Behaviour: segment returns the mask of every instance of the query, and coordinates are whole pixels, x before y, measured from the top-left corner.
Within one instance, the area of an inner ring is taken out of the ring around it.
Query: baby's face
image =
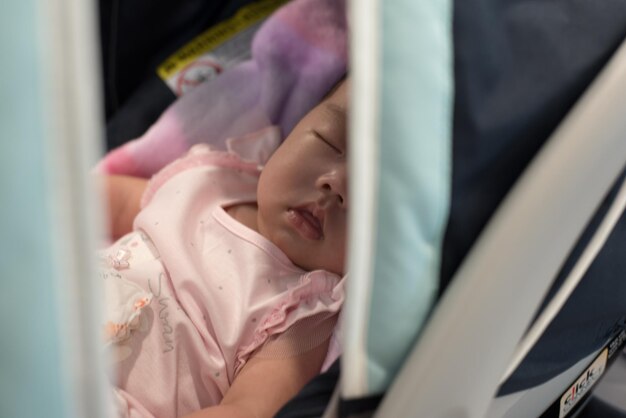
[[[270,159],[261,173],[257,194],[259,232],[280,248],[292,262],[306,270],[322,269],[340,274],[344,271],[348,200],[346,161],[347,155],[346,130],[347,94],[348,84],[344,81],[335,91],[301,120]]]

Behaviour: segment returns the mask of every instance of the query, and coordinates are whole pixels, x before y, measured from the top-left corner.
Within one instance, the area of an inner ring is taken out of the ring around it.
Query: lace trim
[[[298,321],[307,317],[324,312],[338,312],[344,300],[344,292],[339,278],[321,270],[308,273],[301,278],[298,284],[286,292],[281,300],[260,322],[254,333],[250,343],[240,348],[236,356],[234,372],[235,376],[239,373],[254,351],[263,345],[271,336],[281,333]],[[314,301],[322,304],[311,307],[302,317],[290,319],[289,315],[304,303],[310,304]]]

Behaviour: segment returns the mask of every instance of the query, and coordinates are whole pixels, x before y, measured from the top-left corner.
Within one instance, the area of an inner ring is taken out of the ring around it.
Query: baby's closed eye
[[[321,141],[335,152],[342,155],[344,154],[344,152],[343,148],[339,145],[337,141],[327,136],[322,135],[318,131],[314,130],[313,129],[313,134]]]

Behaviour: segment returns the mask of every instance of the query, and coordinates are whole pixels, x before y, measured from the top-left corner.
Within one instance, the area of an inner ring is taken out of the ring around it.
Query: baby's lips
[[[293,227],[297,230],[302,237],[312,240],[319,240],[323,238],[323,231],[319,222],[308,210],[301,208],[293,208],[288,211],[288,218]]]
[[[325,228],[325,211],[319,204],[315,203],[311,203],[297,208],[295,209],[308,213],[314,219],[314,223],[318,226],[322,235],[323,235]]]

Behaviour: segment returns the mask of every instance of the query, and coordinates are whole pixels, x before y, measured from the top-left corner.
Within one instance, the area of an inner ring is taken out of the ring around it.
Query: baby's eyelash
[[[336,146],[335,145],[320,134],[317,131],[313,130],[314,135],[320,140],[330,147],[336,152],[340,154],[344,153],[343,152],[341,149]]]

